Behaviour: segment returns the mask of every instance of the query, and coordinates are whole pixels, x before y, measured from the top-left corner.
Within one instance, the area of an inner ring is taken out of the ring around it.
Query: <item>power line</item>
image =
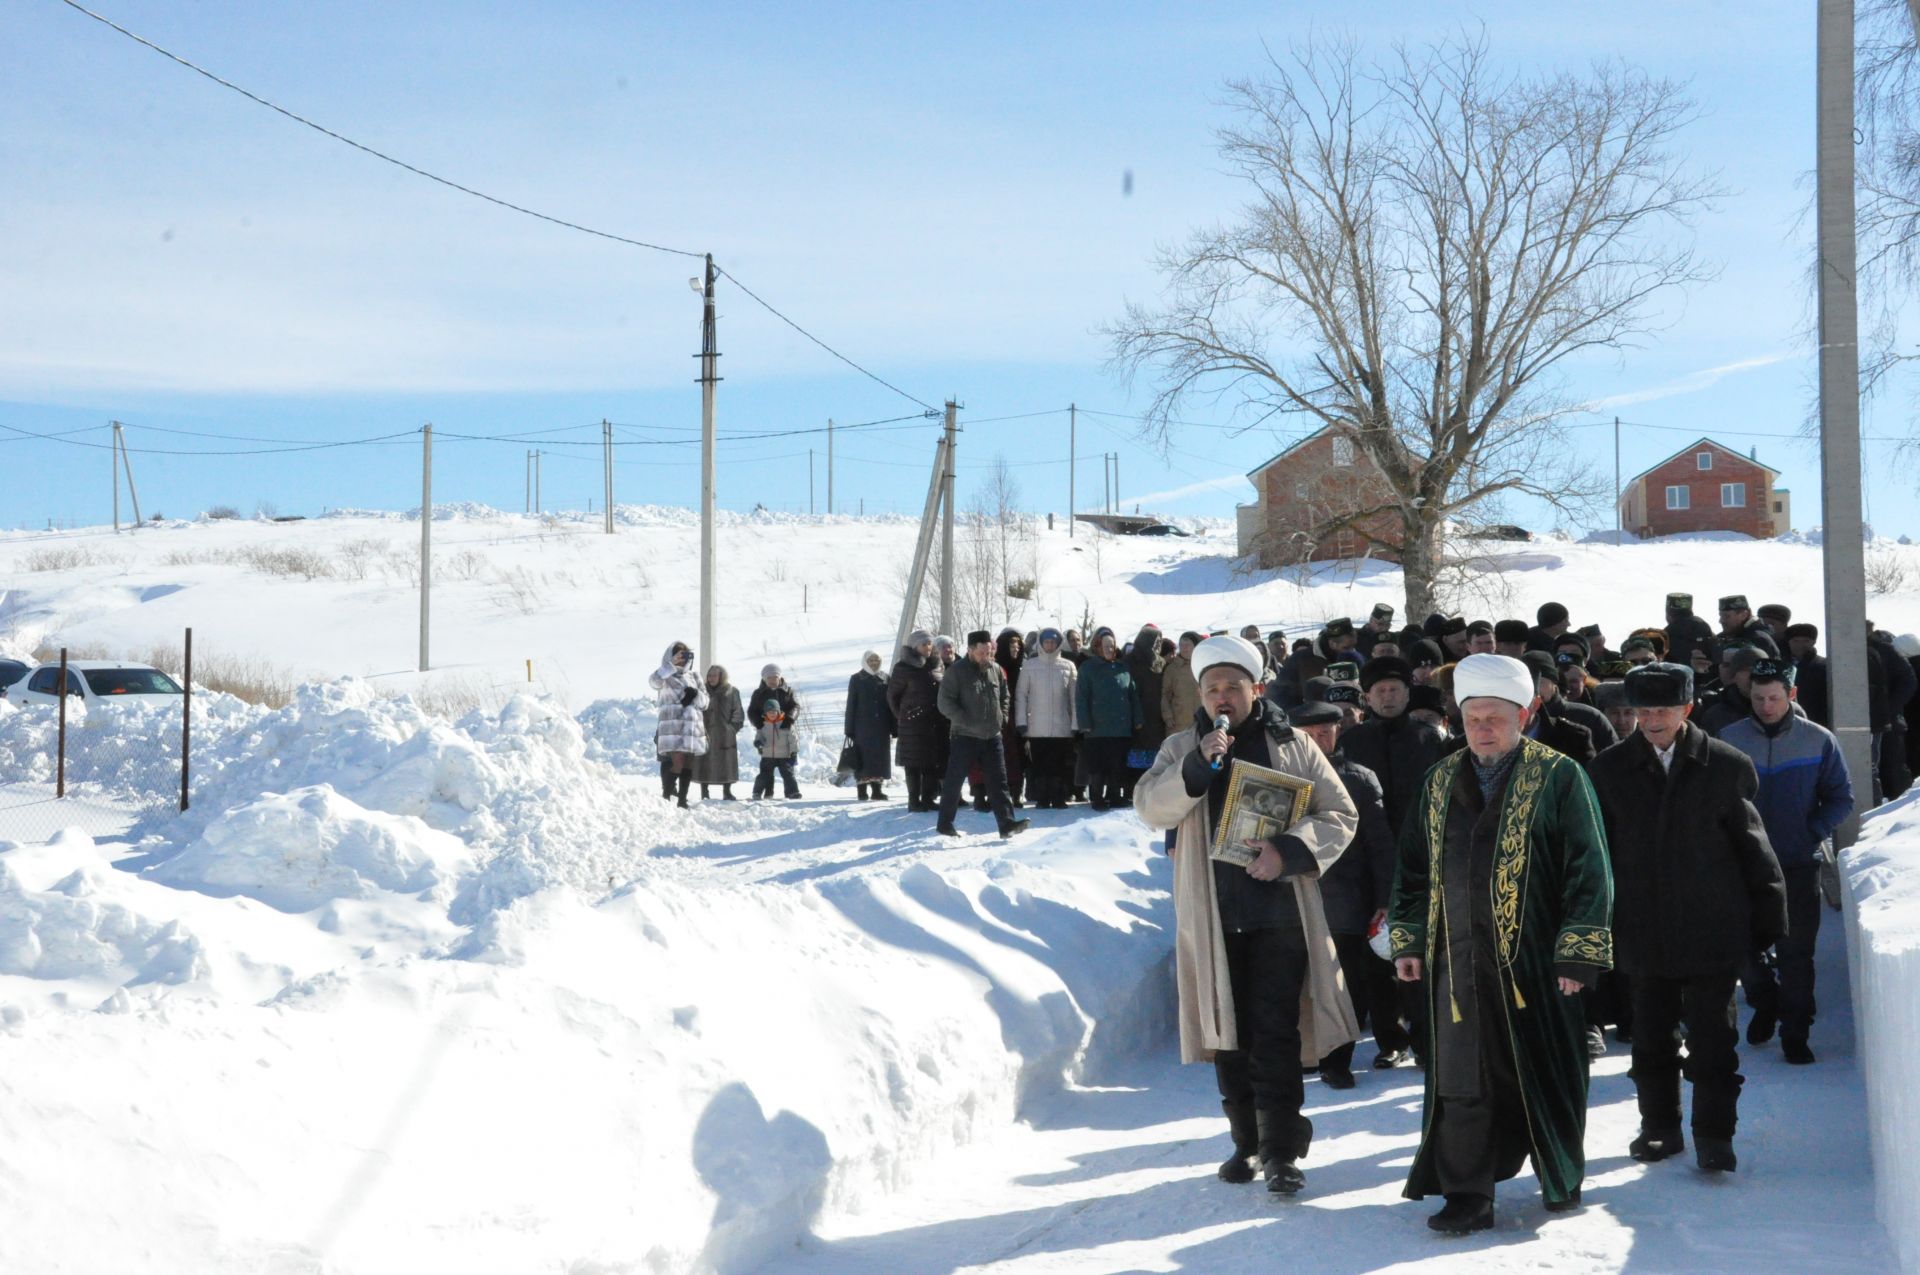
[[[417,431],[408,431],[364,438],[254,449],[207,450],[127,447],[124,451],[136,454],[179,456],[242,456],[314,451],[373,444],[417,436]],[[25,438],[50,441],[97,450],[114,450],[113,444],[87,442],[70,436],[83,431],[68,431],[63,434],[47,434],[24,430],[0,422],[0,428]]]
[[[337,132],[218,75],[165,48],[73,0],[61,0],[67,6],[194,73],[284,117],[365,154],[447,188],[522,215],[591,236],[652,251],[704,260],[708,254],[664,245],[590,227],[574,221],[544,213],[446,178]],[[848,357],[765,300],[735,275],[716,264],[716,272],[732,281],[745,295],[809,341],[870,380],[933,413],[934,406],[910,394]]]

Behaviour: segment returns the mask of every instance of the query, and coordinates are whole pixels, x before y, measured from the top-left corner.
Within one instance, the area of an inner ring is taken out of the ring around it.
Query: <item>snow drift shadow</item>
[[[696,1125],[692,1154],[693,1166],[703,1183],[718,1197],[708,1238],[701,1255],[702,1266],[724,1275],[752,1269],[797,1234],[804,1233],[820,1209],[833,1159],[823,1132],[791,1111],[780,1111],[770,1121],[747,1085],[733,1082],[714,1094]]]

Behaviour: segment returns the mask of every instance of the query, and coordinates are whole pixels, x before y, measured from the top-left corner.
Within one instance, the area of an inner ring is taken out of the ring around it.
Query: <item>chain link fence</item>
[[[147,814],[186,808],[189,782],[191,630],[186,633],[186,678],[180,679],[132,661],[67,659],[67,652],[31,671],[6,692],[6,704],[0,707],[0,841],[39,842],[76,826],[93,835],[116,834]]]

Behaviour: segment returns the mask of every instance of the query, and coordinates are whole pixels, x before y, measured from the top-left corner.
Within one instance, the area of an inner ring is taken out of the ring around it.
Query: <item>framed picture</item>
[[[1305,815],[1311,803],[1313,782],[1237,759],[1232,764],[1227,797],[1211,851],[1211,858],[1245,867],[1257,858],[1258,850],[1245,844],[1251,838],[1267,839],[1284,832]]]

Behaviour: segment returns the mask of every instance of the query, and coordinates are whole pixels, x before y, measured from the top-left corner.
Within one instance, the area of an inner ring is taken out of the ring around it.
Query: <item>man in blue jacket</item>
[[[1807,1039],[1814,1016],[1814,951],[1821,915],[1818,875],[1821,847],[1852,809],[1855,795],[1838,742],[1827,729],[1794,713],[1795,667],[1787,660],[1768,657],[1755,662],[1751,671],[1751,715],[1725,729],[1720,738],[1749,755],[1759,778],[1755,801],[1786,880],[1789,931],[1775,945],[1777,972],[1756,955],[1743,976],[1748,1001],[1755,1011],[1747,1033],[1748,1043],[1758,1045],[1772,1038],[1777,1022],[1786,1061],[1802,1065],[1816,1061]]]

